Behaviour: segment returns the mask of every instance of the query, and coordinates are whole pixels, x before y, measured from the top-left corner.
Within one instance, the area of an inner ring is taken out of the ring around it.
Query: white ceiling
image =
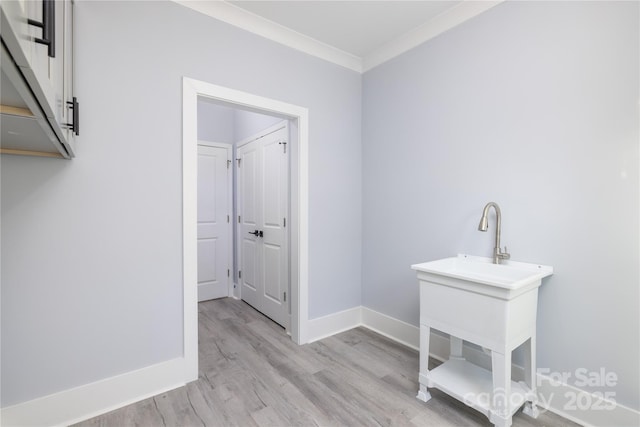
[[[299,1],[245,0],[235,1],[173,0],[178,3],[213,17],[283,44],[357,71],[364,72],[450,29],[498,4],[503,0],[482,1],[474,0],[452,0],[442,1],[420,0],[372,0],[307,0]]]

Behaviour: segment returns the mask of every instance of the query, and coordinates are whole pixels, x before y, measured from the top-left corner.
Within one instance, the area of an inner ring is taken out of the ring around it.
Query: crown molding
[[[383,45],[363,58],[363,73],[411,49],[420,45],[433,38],[492,8],[506,0],[482,1],[465,0],[452,8],[445,11],[429,21],[397,38]]]
[[[171,0],[176,3],[219,20],[305,53],[317,57],[360,73],[364,73],[405,52],[482,13],[501,3],[506,0],[466,0],[418,27],[389,42],[362,58],[336,48],[222,0],[209,1],[193,0]]]
[[[362,58],[348,53],[281,25],[226,2],[226,1],[173,0],[174,2],[219,20],[305,53],[325,60],[362,74]]]

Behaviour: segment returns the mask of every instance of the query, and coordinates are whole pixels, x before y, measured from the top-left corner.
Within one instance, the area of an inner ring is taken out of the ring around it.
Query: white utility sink
[[[541,279],[553,274],[553,267],[513,261],[502,261],[502,264],[493,264],[491,258],[488,258],[461,254],[456,257],[452,257],[424,263],[412,265],[411,268],[418,272],[418,279],[434,282],[449,286],[461,288],[476,292],[506,299],[511,299],[540,285]]]
[[[425,402],[431,398],[428,388],[437,388],[453,396],[486,415],[496,426],[510,427],[513,414],[524,404],[527,415],[538,416],[535,377],[536,318],[538,289],[543,279],[553,273],[553,267],[505,260],[500,264],[492,264],[492,259],[467,255],[454,257],[413,265],[412,269],[416,270],[420,286],[420,389],[417,397]],[[431,371],[428,370],[429,341],[431,328],[450,334],[451,343],[450,360]],[[492,370],[488,371],[465,360],[462,354],[463,341],[471,342],[490,350],[492,358]],[[518,383],[511,381],[511,352],[520,345],[525,345],[525,381]]]

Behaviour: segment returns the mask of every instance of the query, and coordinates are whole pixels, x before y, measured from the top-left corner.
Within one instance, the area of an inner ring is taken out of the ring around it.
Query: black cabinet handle
[[[35,43],[43,44],[48,46],[48,56],[55,59],[55,0],[43,0],[43,16],[42,23],[28,18],[28,24],[42,28],[42,38],[34,38]]]
[[[75,135],[79,135],[79,104],[76,97],[73,97],[71,102],[67,101],[67,105],[73,110],[72,122],[64,125],[70,128]]]

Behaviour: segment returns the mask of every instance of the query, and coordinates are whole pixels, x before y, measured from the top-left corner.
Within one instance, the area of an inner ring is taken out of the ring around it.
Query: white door
[[[229,296],[231,253],[231,243],[232,239],[230,219],[231,211],[230,194],[231,186],[231,146],[210,146],[198,145],[198,301]]]
[[[237,151],[238,185],[237,195],[239,222],[238,232],[239,248],[239,279],[242,299],[284,327],[289,328],[289,308],[288,235],[286,227],[289,200],[288,177],[288,127],[283,123],[273,128],[269,129],[270,133],[240,146]]]

